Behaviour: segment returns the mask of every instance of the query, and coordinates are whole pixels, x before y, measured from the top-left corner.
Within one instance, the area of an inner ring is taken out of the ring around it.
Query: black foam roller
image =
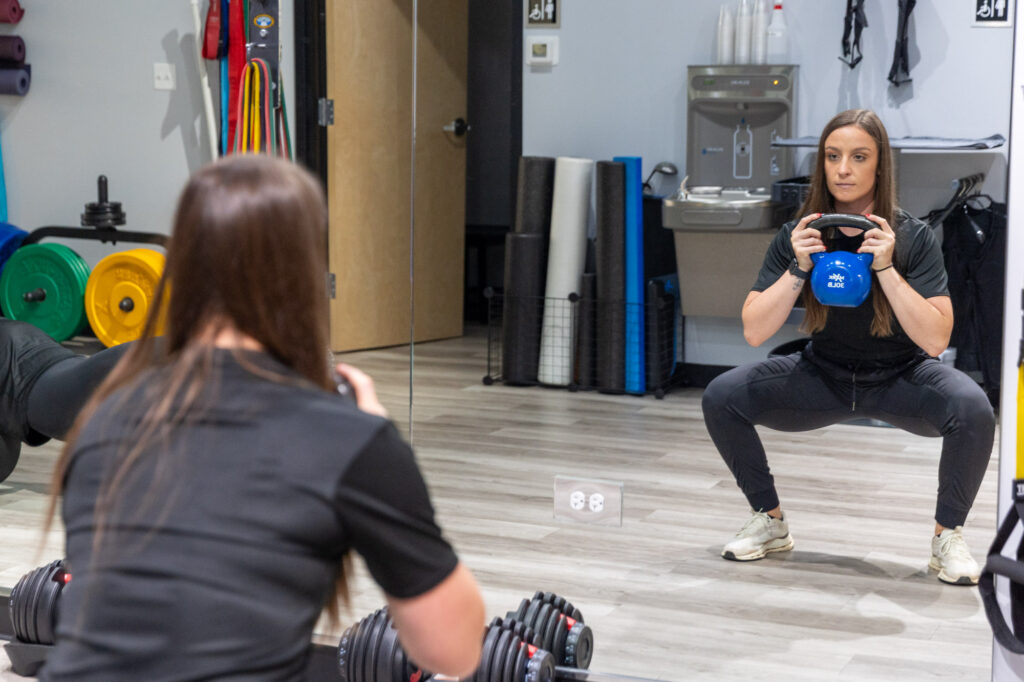
[[[607,392],[624,392],[625,387],[625,165],[621,162],[599,161],[596,170],[596,239],[595,243],[598,309],[596,362],[597,388]]]
[[[540,233],[513,233],[506,234],[503,327],[502,375],[504,383],[511,385],[531,385],[537,382],[547,263],[547,235]]]
[[[596,273],[584,273],[581,277],[578,321],[576,361],[577,383],[580,387],[590,388],[595,386],[596,378],[596,328],[597,318],[596,295]]]
[[[519,159],[518,178],[514,232],[519,233],[538,233],[547,236],[550,232],[555,166],[555,159],[550,157],[538,157],[524,156]]]

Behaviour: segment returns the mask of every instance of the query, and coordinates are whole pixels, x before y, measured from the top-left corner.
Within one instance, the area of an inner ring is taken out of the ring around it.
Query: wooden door
[[[465,153],[464,140],[443,132],[442,126],[465,112],[468,15],[467,0],[424,0],[419,5],[415,229],[412,225],[413,26],[412,0],[386,0],[379,2],[327,2],[327,96],[334,101],[334,125],[328,129],[328,198],[330,206],[329,267],[335,278],[335,295],[331,308],[331,345],[336,352],[404,344],[410,341],[412,283],[415,279],[415,341],[461,335],[463,277]]]

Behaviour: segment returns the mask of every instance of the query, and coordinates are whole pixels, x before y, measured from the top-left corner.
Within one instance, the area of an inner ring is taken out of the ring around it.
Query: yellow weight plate
[[[154,296],[156,287],[164,268],[165,258],[162,253],[149,249],[140,248],[109,255],[100,261],[93,270],[87,282],[85,297],[85,309],[91,326],[98,339],[108,347],[134,340],[141,336],[150,309],[155,305]],[[157,327],[157,334],[162,334],[164,325],[164,313],[162,309]]]

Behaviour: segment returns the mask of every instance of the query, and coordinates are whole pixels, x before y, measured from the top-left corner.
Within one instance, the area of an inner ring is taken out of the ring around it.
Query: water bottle
[[[783,11],[783,6],[781,2],[775,2],[770,22],[766,32],[766,57],[769,64],[785,64],[790,62],[788,32]]]

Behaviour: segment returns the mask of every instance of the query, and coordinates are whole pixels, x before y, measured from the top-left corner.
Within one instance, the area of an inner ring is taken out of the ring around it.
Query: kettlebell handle
[[[861,215],[835,213],[833,214],[825,214],[808,224],[808,227],[812,227],[819,230],[830,227],[849,227],[866,231],[876,228],[878,225],[872,221]]]

